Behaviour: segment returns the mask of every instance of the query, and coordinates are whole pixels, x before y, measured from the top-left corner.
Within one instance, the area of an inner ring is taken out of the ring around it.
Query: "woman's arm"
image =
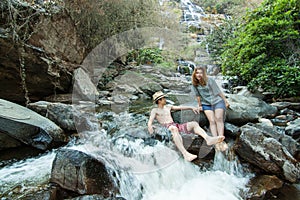
[[[220,91],[219,96],[224,100],[226,108],[229,108],[230,106],[230,105],[224,94],[221,92]]]
[[[202,111],[203,110],[200,96],[195,97],[197,98],[198,106],[200,111]]]
[[[202,107],[201,99],[199,90],[198,89],[196,86],[192,86],[192,90],[194,93],[194,94],[196,97],[199,109],[199,111],[202,111],[203,110]]]

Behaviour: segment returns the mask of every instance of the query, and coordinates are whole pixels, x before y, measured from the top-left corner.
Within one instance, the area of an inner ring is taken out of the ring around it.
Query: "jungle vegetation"
[[[208,41],[212,56],[216,59],[217,63],[221,66],[223,75],[232,76],[237,77],[237,84],[247,85],[250,90],[260,89],[264,91],[273,93],[275,98],[295,97],[300,95],[300,4],[299,0],[265,0],[259,7],[248,13],[241,19],[229,21],[215,30],[213,34],[208,39]]]

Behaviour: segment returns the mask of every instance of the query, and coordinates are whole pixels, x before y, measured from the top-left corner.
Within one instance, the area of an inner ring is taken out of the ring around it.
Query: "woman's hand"
[[[202,105],[199,105],[198,110],[199,108],[199,112],[203,111],[203,109]]]
[[[228,101],[226,99],[225,104],[226,108],[230,108],[230,105]]]

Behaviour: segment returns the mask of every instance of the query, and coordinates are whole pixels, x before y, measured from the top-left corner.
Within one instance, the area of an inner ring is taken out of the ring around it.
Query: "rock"
[[[224,123],[224,129],[225,127],[224,133],[225,137],[229,136],[233,138],[236,138],[240,132],[240,128],[234,125],[227,122]]]
[[[42,114],[46,117],[52,121],[65,131],[66,133],[70,134],[79,133],[83,131],[94,131],[99,130],[100,126],[100,122],[96,119],[95,112],[95,106],[93,102],[85,102],[83,101],[77,102],[81,104],[74,105],[61,103],[54,103],[42,101],[38,101],[40,102],[30,103],[29,106],[31,109]]]
[[[127,200],[122,197],[110,197],[106,198],[101,195],[82,195],[84,196],[76,197],[68,200]]]
[[[300,103],[298,102],[289,102],[283,101],[281,102],[277,102],[270,104],[274,106],[275,106],[280,110],[287,108],[292,109],[290,110],[300,111]]]
[[[277,176],[289,182],[295,183],[300,177],[300,165],[295,158],[292,157],[292,156],[280,142],[273,138],[266,137],[260,129],[253,127],[248,124],[241,127],[241,133],[237,143],[236,153],[244,159],[250,163],[258,167],[266,172]]]
[[[238,86],[234,88],[233,87],[234,93],[238,94],[236,95],[241,95],[247,97],[255,97],[259,99],[263,99],[262,100],[264,99],[264,95],[260,92],[259,91],[251,92],[248,90],[247,86]]]
[[[46,100],[44,101],[53,102],[58,102],[62,103],[71,104],[72,102],[72,94],[68,93],[69,94],[56,94],[43,98]]]
[[[249,122],[257,122],[259,118],[271,117],[276,115],[277,111],[277,108],[268,104],[265,102],[257,98],[253,97],[247,97],[233,94],[231,95],[227,94],[229,95],[226,95],[230,104],[230,109],[226,109],[226,121],[236,125],[242,125]]]
[[[99,95],[99,93],[96,87],[90,78],[89,74],[82,69],[83,68],[79,68],[74,71],[74,75],[73,94],[73,103],[77,103],[79,100],[84,101],[90,101],[95,102]]]
[[[273,127],[267,126],[266,127],[264,123],[256,123],[258,124],[253,124],[253,126],[259,129],[266,137],[270,137],[275,139],[281,143],[287,150],[292,156],[295,156],[299,150],[299,145],[296,140],[294,140],[291,136],[284,134],[284,130],[281,128],[275,126]]]
[[[264,118],[259,118],[259,122],[264,126],[273,127],[273,125],[271,121],[271,120]]]
[[[0,99],[0,131],[24,143],[32,146],[39,149],[45,150],[58,143],[66,142],[67,140],[66,136],[61,128],[56,125],[55,123],[50,120],[27,108],[8,101]]]
[[[58,93],[68,93],[72,85],[72,75],[74,70],[82,61],[85,55],[85,46],[77,34],[75,25],[66,11],[57,6],[55,12],[48,14],[41,12],[40,8],[31,7],[27,4],[22,4],[15,1],[14,6],[23,11],[21,15],[11,13],[11,9],[7,8],[8,2],[0,2],[3,10],[2,15],[3,21],[11,21],[11,15],[20,17],[17,21],[28,18],[32,23],[27,23],[22,24],[23,28],[29,31],[15,31],[11,29],[5,33],[5,37],[0,37],[0,58],[1,62],[0,75],[0,97],[8,100],[22,104],[29,101],[36,101],[41,100],[45,97]],[[25,38],[27,40],[17,44],[14,37]],[[39,16],[30,18],[30,16],[37,16],[32,13],[39,13]],[[22,33],[26,33],[29,35],[23,36]],[[17,12],[17,8],[13,11]]]
[[[58,151],[56,156],[53,162],[50,181],[59,185],[63,188],[69,190],[76,192],[80,194],[100,194],[107,198],[117,191],[117,190],[114,186],[113,182],[110,177],[105,166],[101,161],[97,160],[86,154],[82,152],[76,150],[66,149],[62,149]]]
[[[300,118],[297,118],[299,119],[295,119],[294,121],[289,122],[287,127],[285,129],[286,134],[290,135],[292,137],[296,140],[299,141],[300,133]]]
[[[5,133],[0,132],[0,150],[11,148],[18,147],[22,145],[22,143],[16,139],[10,136]]]
[[[27,107],[32,110],[36,112],[45,117],[47,117],[47,107],[50,103],[51,102],[43,101],[37,101],[39,102],[29,103]]]
[[[247,199],[252,199],[256,198],[263,199],[266,195],[274,190],[279,189],[283,186],[283,181],[282,181],[278,178],[276,176],[262,175],[260,176],[258,176],[250,180],[250,186],[251,184],[250,190],[249,190]]]

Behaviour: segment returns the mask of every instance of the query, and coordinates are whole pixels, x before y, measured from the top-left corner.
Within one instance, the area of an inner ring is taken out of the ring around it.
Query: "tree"
[[[104,40],[112,36],[132,29],[144,27],[161,27],[163,28],[171,26],[173,20],[162,15],[158,2],[153,0],[78,0],[66,1],[65,8],[72,18],[81,37],[86,44],[88,49],[92,49]]]
[[[233,37],[226,42],[223,53],[221,54],[222,62],[222,68],[223,74],[231,76],[238,76],[239,80],[244,83],[252,90],[257,88],[261,88],[266,91],[274,93],[276,97],[285,97],[296,96],[300,94],[300,66],[299,68],[300,60],[300,5],[299,0],[265,0],[261,6],[246,15],[242,24],[236,30]]]

